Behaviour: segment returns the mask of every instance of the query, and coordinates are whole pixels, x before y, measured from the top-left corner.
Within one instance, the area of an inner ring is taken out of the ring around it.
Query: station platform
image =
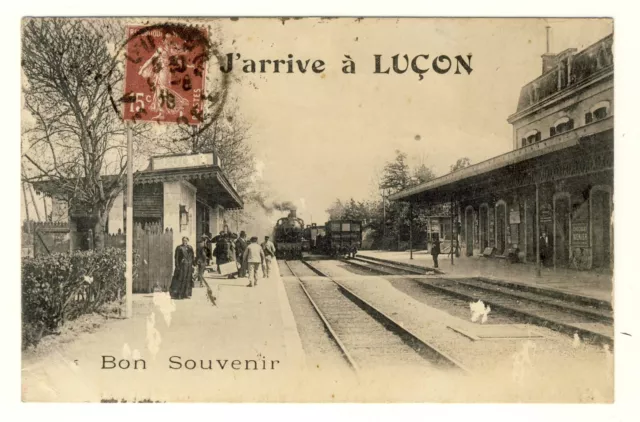
[[[446,276],[462,278],[467,277],[483,277],[499,281],[522,284],[540,289],[545,289],[612,303],[613,299],[613,278],[611,274],[587,271],[579,271],[567,269],[541,267],[541,276],[537,277],[535,265],[529,264],[512,264],[503,259],[495,259],[476,256],[470,257],[454,257],[454,265],[451,264],[451,256],[442,254],[438,258],[439,268]],[[425,271],[433,267],[433,259],[429,252],[425,250],[413,251],[413,259],[410,259],[410,251],[382,251],[364,250],[359,252],[357,256],[381,259],[424,267]]]
[[[172,300],[167,293],[139,294],[134,296],[134,314],[132,319],[109,319],[93,332],[79,334],[66,344],[58,344],[44,355],[23,355],[22,370],[23,379],[22,396],[24,401],[93,402],[104,400],[119,401],[136,401],[199,402],[282,401],[287,395],[293,397],[298,386],[288,374],[304,374],[304,353],[283,284],[274,261],[275,270],[269,279],[261,278],[256,287],[247,287],[248,278],[228,279],[220,275],[208,274],[206,278],[216,298],[217,307],[207,299],[206,288],[196,287],[189,300]]]

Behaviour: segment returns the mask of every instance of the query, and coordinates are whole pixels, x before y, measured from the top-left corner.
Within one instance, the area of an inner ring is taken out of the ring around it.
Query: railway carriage
[[[331,220],[325,224],[325,234],[321,247],[323,252],[331,256],[338,256],[355,257],[362,244],[362,222],[357,220]]]

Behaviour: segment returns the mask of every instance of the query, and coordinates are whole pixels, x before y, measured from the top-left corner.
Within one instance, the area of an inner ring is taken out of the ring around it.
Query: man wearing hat
[[[241,231],[239,237],[236,241],[236,254],[237,262],[239,266],[239,277],[246,277],[247,268],[243,258],[244,256],[244,252],[248,246],[247,244],[246,235],[245,231]]]
[[[207,244],[209,237],[203,234],[200,241],[197,249],[196,260],[198,271],[197,275],[201,287],[203,287],[205,282],[204,275],[210,254],[209,247],[208,249]]]
[[[262,246],[263,251],[264,249],[264,254],[266,258],[266,273],[263,268],[263,272],[266,278],[269,278],[272,259],[275,257],[276,253],[275,245],[269,240],[269,236],[265,236],[265,240]]]
[[[248,269],[248,273],[249,283],[246,287],[252,287],[257,285],[257,274],[258,268],[261,264],[264,274],[265,260],[265,255],[263,250],[258,243],[258,238],[254,236],[250,239],[250,243],[245,250],[243,256],[243,261]]]

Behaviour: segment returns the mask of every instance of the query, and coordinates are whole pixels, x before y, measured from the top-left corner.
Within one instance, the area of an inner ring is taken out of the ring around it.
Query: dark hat
[[[253,242],[257,242],[258,241],[258,237],[254,236],[249,239]]]

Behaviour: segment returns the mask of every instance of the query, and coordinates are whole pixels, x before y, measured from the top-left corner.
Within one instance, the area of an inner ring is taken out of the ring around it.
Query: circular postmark
[[[160,23],[149,25],[132,25],[126,27],[126,39],[123,45],[125,62],[123,94],[118,102],[122,104],[122,111],[118,110],[117,102],[112,99],[113,108],[127,121],[175,123],[193,126],[196,135],[205,130],[220,117],[227,99],[230,76],[221,72],[220,79],[215,87],[210,83],[208,88],[206,82],[207,67],[210,60],[222,62],[225,56],[217,50],[217,46],[210,41],[207,28],[201,26],[178,23]]]

